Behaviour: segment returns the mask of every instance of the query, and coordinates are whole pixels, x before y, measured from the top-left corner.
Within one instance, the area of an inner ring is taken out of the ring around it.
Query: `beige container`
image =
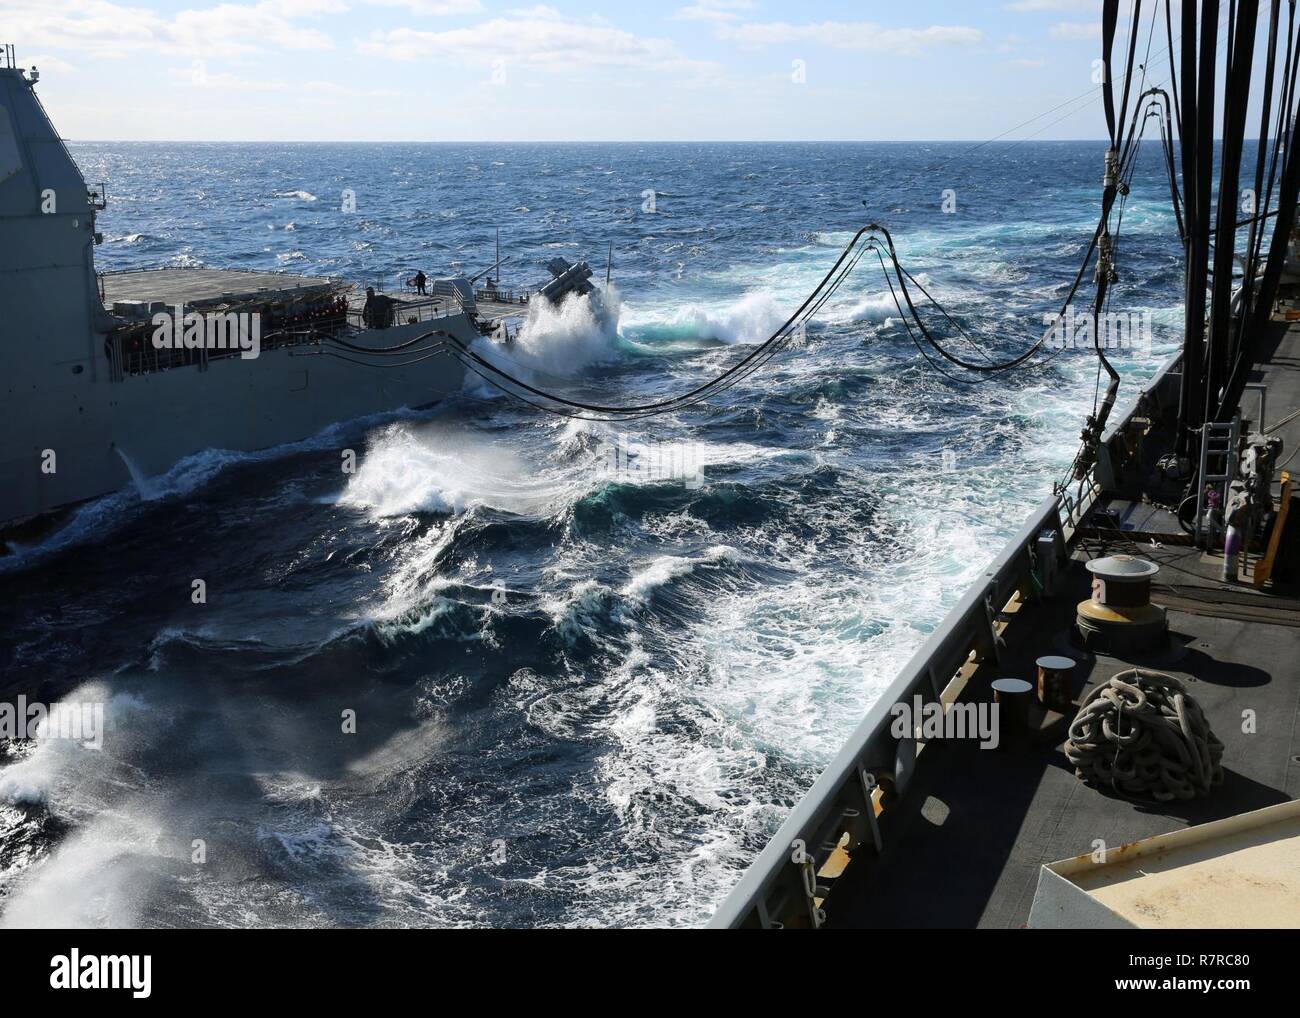
[[[1300,928],[1300,799],[1105,850],[1103,863],[1100,850],[1043,866],[1029,921],[1030,928]]]

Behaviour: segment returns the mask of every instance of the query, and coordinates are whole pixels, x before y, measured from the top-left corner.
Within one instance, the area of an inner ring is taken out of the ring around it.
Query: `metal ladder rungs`
[[[1200,467],[1198,475],[1196,515],[1194,523],[1194,542],[1200,548],[1206,532],[1202,525],[1204,516],[1206,488],[1212,485],[1221,485],[1220,508],[1226,507],[1230,486],[1236,475],[1237,459],[1236,453],[1239,441],[1240,415],[1235,415],[1229,422],[1208,422],[1203,426],[1200,453]],[[1223,456],[1224,464],[1223,473],[1209,473],[1210,457]]]

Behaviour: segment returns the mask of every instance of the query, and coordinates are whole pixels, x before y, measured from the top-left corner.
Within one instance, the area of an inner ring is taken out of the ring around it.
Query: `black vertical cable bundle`
[[[1266,331],[1287,253],[1288,242],[1296,220],[1297,201],[1300,197],[1300,155],[1295,144],[1297,66],[1300,62],[1300,46],[1292,46],[1296,12],[1295,0],[1290,1],[1291,32],[1288,37],[1289,67],[1285,67],[1284,98],[1276,128],[1282,148],[1281,173],[1274,226],[1268,257],[1259,276],[1258,291],[1251,313],[1250,323],[1227,369],[1222,396],[1213,415],[1213,420],[1224,421],[1231,418],[1239,403],[1262,336]],[[1266,73],[1271,76],[1273,68],[1271,59]]]
[[[1206,302],[1209,262],[1210,195],[1214,168],[1213,120],[1219,7],[1218,0],[1204,0],[1200,8],[1201,22],[1198,33],[1196,4],[1182,3],[1181,63],[1183,78],[1182,151],[1187,223],[1184,290],[1185,324],[1182,385],[1180,395],[1178,453],[1190,454],[1198,435],[1206,399],[1206,355],[1205,346]]]
[[[1279,284],[1300,191],[1300,156],[1293,145],[1297,97],[1295,85],[1300,49],[1296,44],[1296,0],[1288,0],[1287,41],[1280,62],[1281,0],[1268,0],[1269,21],[1253,187],[1255,203],[1243,252],[1244,279],[1240,293],[1234,294],[1233,266],[1237,250],[1237,207],[1261,0],[1231,0],[1229,6],[1217,203],[1211,211],[1212,184],[1215,174],[1215,116],[1219,0],[1203,0],[1198,9],[1196,4],[1182,3],[1180,71],[1170,83],[1178,109],[1185,232],[1184,306],[1185,322],[1176,450],[1180,455],[1195,456],[1204,422],[1229,420],[1236,411],[1261,337],[1265,332]],[[1274,222],[1266,259],[1260,260],[1268,219]],[[1166,0],[1166,22],[1172,52],[1172,17]]]
[[[1264,90],[1261,103],[1261,122],[1257,140],[1252,212],[1247,238],[1244,277],[1248,285],[1244,287],[1242,308],[1230,348],[1234,357],[1239,353],[1245,323],[1250,317],[1255,288],[1249,284],[1255,278],[1258,256],[1258,240],[1262,235],[1261,198],[1264,192],[1264,175],[1268,144],[1273,84],[1273,69],[1276,57],[1280,0],[1270,0],[1270,10]]]
[[[1237,0],[1235,29],[1230,22],[1229,48],[1226,54],[1224,113],[1215,228],[1210,322],[1206,338],[1206,394],[1201,420],[1212,420],[1229,370],[1229,345],[1232,290],[1237,221],[1237,199],[1255,39],[1255,28],[1259,13],[1259,0]]]

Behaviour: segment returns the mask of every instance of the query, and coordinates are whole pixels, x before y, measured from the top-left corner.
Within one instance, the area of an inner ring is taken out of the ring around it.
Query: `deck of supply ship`
[[[1138,665],[1174,675],[1201,705],[1223,744],[1224,782],[1205,798],[1165,803],[1136,801],[1080,782],[1063,751],[1070,718],[1036,709],[1025,737],[1001,750],[982,750],[974,739],[943,740],[907,753],[882,730],[879,711],[867,719],[714,917],[715,926],[809,926],[818,906],[829,928],[1018,927],[1026,926],[1043,864],[1261,808],[1300,797],[1300,593],[1277,582],[1258,590],[1244,576],[1231,583],[1220,580],[1223,557],[1195,548],[1170,510],[1144,497],[1121,498],[1101,489],[1071,530],[1066,569],[1054,597],[1035,596],[1016,560],[1033,556],[1009,546],[986,574],[1000,637],[964,655],[969,642],[950,617],[951,638],[938,631],[897,682],[885,696],[900,703],[927,689],[926,667],[947,702],[991,702],[990,682],[1003,676],[1035,680],[1037,658],[1049,654],[1074,658],[1074,703],[1121,671]],[[1091,594],[1086,561],[1113,553],[1136,556],[1160,565],[1150,602],[1168,609],[1169,645],[1148,657],[1125,659],[1084,651],[1070,639],[1077,605]],[[1300,408],[1300,326],[1274,325],[1252,381],[1266,386],[1268,420],[1279,421]],[[879,767],[886,779],[867,807],[854,773]],[[1168,434],[1155,431],[1143,446],[1144,471],[1168,448]],[[1300,419],[1276,429],[1284,438],[1283,461],[1300,443]],[[792,866],[791,845],[806,845],[813,862]],[[961,625],[978,616],[978,591],[971,591]],[[1177,388],[1176,364],[1161,384],[1166,395]],[[937,679],[956,661],[964,664],[950,684]],[[1017,540],[1027,545],[1036,524],[1031,522]],[[869,809],[875,816],[869,825],[859,816]]]
[[[873,865],[848,870],[836,892],[829,925],[855,927],[1018,927],[1026,923],[1043,863],[1091,851],[1098,840],[1113,848],[1144,838],[1300,797],[1300,601],[1295,590],[1258,590],[1243,581],[1220,581],[1222,558],[1188,544],[1171,511],[1146,502],[1102,497],[1097,509],[1117,512],[1119,527],[1083,523],[1073,547],[1066,585],[1058,597],[1027,600],[1003,634],[1007,642],[1000,661],[984,664],[967,686],[965,698],[990,698],[988,683],[1001,675],[1033,678],[1036,657],[1057,652],[1076,659],[1076,703],[1094,686],[1137,664],[1184,678],[1224,744],[1225,783],[1206,798],[1159,805],[1132,801],[1081,783],[1060,749],[1068,721],[1047,715],[1046,725],[1019,748],[989,753],[970,740],[953,741],[919,758],[909,791],[921,808],[882,815],[882,834],[889,847]],[[1115,552],[1145,558],[1161,566],[1150,600],[1168,609],[1171,647],[1150,657],[1129,660],[1083,652],[1068,641],[1077,603],[1089,596],[1090,578],[1083,563]],[[1300,326],[1279,331],[1274,350],[1252,379],[1267,386],[1269,416],[1279,419],[1300,407]],[[1299,419],[1283,428],[1288,453],[1300,438]],[[1252,711],[1256,726],[1242,724]],[[1095,510],[1093,519],[1115,520]]]

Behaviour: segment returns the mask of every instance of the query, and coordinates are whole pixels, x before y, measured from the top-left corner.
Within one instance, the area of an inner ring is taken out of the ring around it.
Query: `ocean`
[[[60,528],[0,559],[0,661],[5,697],[104,704],[101,747],[57,739],[5,742],[0,760],[0,922],[14,926],[700,926],[892,677],[1070,464],[1097,391],[1097,358],[1083,348],[970,387],[937,375],[908,338],[877,263],[866,258],[795,345],[715,401],[674,415],[609,424],[547,417],[476,381],[437,407],[341,423],[311,440],[251,454],[214,449],[76,510]],[[70,143],[88,182],[108,184],[99,270],[183,264],[274,269],[392,285],[422,269],[431,277],[488,268],[500,229],[503,285],[537,286],[551,257],[587,258],[602,283],[610,244],[618,325],[604,324],[580,302],[530,314],[509,356],[533,377],[632,403],[693,388],[768,336],[811,291],[858,227],[874,219],[891,229],[904,264],[995,358],[1033,343],[1069,286],[1097,220],[1104,145],[1084,142],[1017,143],[328,145]],[[1121,408],[1178,345],[1182,256],[1161,161],[1152,144],[1142,153],[1124,212],[1114,309],[1151,326],[1112,356],[1123,377]],[[340,472],[339,449],[357,450],[356,473]],[[206,580],[207,604],[191,602],[193,578]]]

